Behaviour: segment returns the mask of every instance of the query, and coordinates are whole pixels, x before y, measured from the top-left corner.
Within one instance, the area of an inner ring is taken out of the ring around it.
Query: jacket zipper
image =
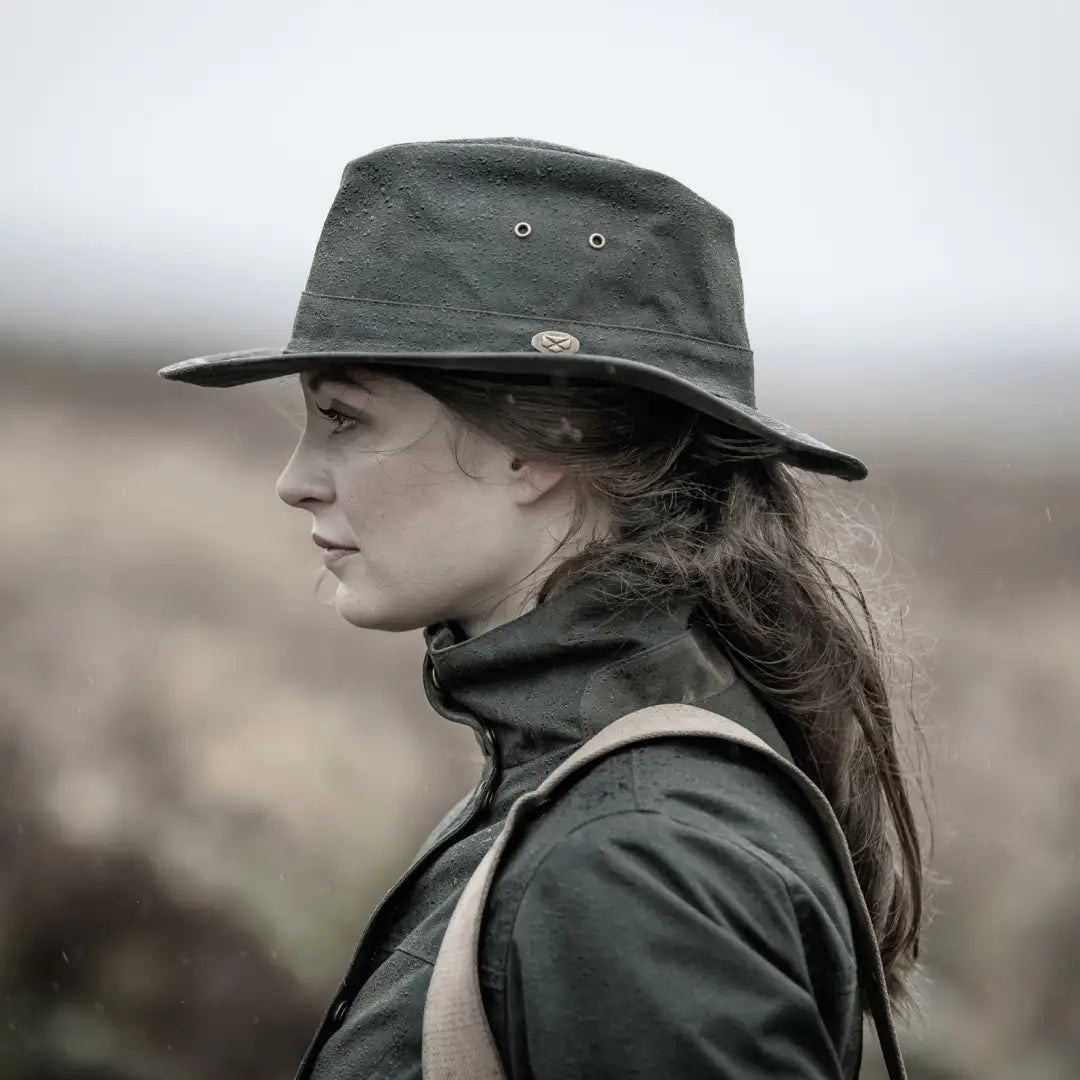
[[[499,766],[495,758],[493,733],[487,725],[479,724],[478,739],[485,757],[485,768],[461,816],[426,848],[421,851],[392,887],[386,892],[369,917],[355,949],[345,974],[330,1001],[297,1070],[294,1080],[302,1080],[313,1065],[323,1044],[322,1038],[331,1015],[342,999],[352,973],[359,962],[366,961],[365,948],[369,936],[390,899],[425,862],[460,834],[476,815],[487,809],[493,799]]]

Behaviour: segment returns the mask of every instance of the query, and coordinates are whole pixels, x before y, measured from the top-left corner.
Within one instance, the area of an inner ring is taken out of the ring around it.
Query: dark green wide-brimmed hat
[[[753,358],[745,324],[742,282],[731,218],[681,183],[661,172],[568,146],[524,138],[499,137],[392,144],[349,162],[324,225],[287,345],[214,354],[171,364],[158,373],[166,378],[206,386],[231,386],[335,365],[429,366],[469,371],[607,378],[666,396],[784,447],[783,460],[801,468],[854,480],[868,475],[861,461],[756,409]]]

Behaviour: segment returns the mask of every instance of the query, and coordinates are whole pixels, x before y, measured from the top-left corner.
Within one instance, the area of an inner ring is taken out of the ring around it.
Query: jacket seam
[[[596,822],[613,817],[646,814],[663,817],[723,845],[730,846],[750,856],[782,884],[798,926],[801,942],[803,938],[801,923],[798,919],[797,907],[785,876],[751,847],[729,836],[721,836],[660,810],[636,806],[634,809],[622,809],[591,817],[577,825],[551,844],[532,870],[521,889],[511,926],[511,936],[515,929],[521,906],[534,878],[559,845],[577,832]]]
[[[737,849],[745,854],[750,856],[782,884],[794,911],[794,904],[787,875],[791,875],[799,885],[803,884],[796,874],[788,868],[776,866],[758,850],[748,844],[736,833],[722,836],[707,830],[674,814],[663,814],[686,828],[720,843]]]
[[[809,935],[805,928],[803,913],[803,901],[806,896],[812,896],[807,883],[796,873],[786,866],[777,867],[759,851],[745,843],[737,834],[721,837],[709,832],[694,824],[674,815],[667,815],[671,820],[676,821],[685,827],[741,851],[770,872],[783,886],[797,924],[799,935],[805,951]],[[841,897],[846,909],[848,905],[846,893],[841,887]]]
[[[425,957],[419,955],[410,949],[400,945],[394,947],[393,952],[400,952],[430,967],[434,966],[433,961]]]

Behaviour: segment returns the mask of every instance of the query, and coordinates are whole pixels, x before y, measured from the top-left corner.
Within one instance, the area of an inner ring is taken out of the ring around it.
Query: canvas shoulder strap
[[[695,706],[675,703],[647,707],[628,714],[609,724],[548,775],[538,787],[516,799],[503,828],[467,883],[451,917],[434,966],[425,1005],[422,1035],[422,1074],[425,1080],[505,1080],[505,1074],[483,1007],[478,974],[478,950],[481,915],[501,858],[519,820],[529,809],[543,803],[567,777],[589,763],[627,744],[668,736],[716,736],[760,751],[784,769],[801,787],[820,816],[840,866],[843,885],[852,920],[855,947],[861,981],[868,998],[890,1080],[907,1080],[890,1009],[880,952],[843,832],[823,792],[800,770],[753,733],[728,718]]]

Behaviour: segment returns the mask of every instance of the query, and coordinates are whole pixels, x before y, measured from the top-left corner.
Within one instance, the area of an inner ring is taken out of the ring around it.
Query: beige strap
[[[905,1080],[906,1075],[890,1010],[880,952],[843,832],[825,796],[802,771],[778,754],[759,737],[732,720],[696,706],[674,703],[647,707],[628,714],[609,724],[548,775],[536,789],[519,797],[511,807],[504,827],[466,884],[447,927],[431,977],[423,1019],[422,1042],[422,1074],[425,1080],[505,1080],[505,1074],[483,1007],[478,974],[478,946],[482,912],[500,860],[517,823],[526,810],[545,801],[565,778],[593,760],[631,743],[668,736],[717,736],[763,752],[791,775],[809,797],[825,825],[842,873],[842,881],[852,918],[856,954],[890,1080]]]

